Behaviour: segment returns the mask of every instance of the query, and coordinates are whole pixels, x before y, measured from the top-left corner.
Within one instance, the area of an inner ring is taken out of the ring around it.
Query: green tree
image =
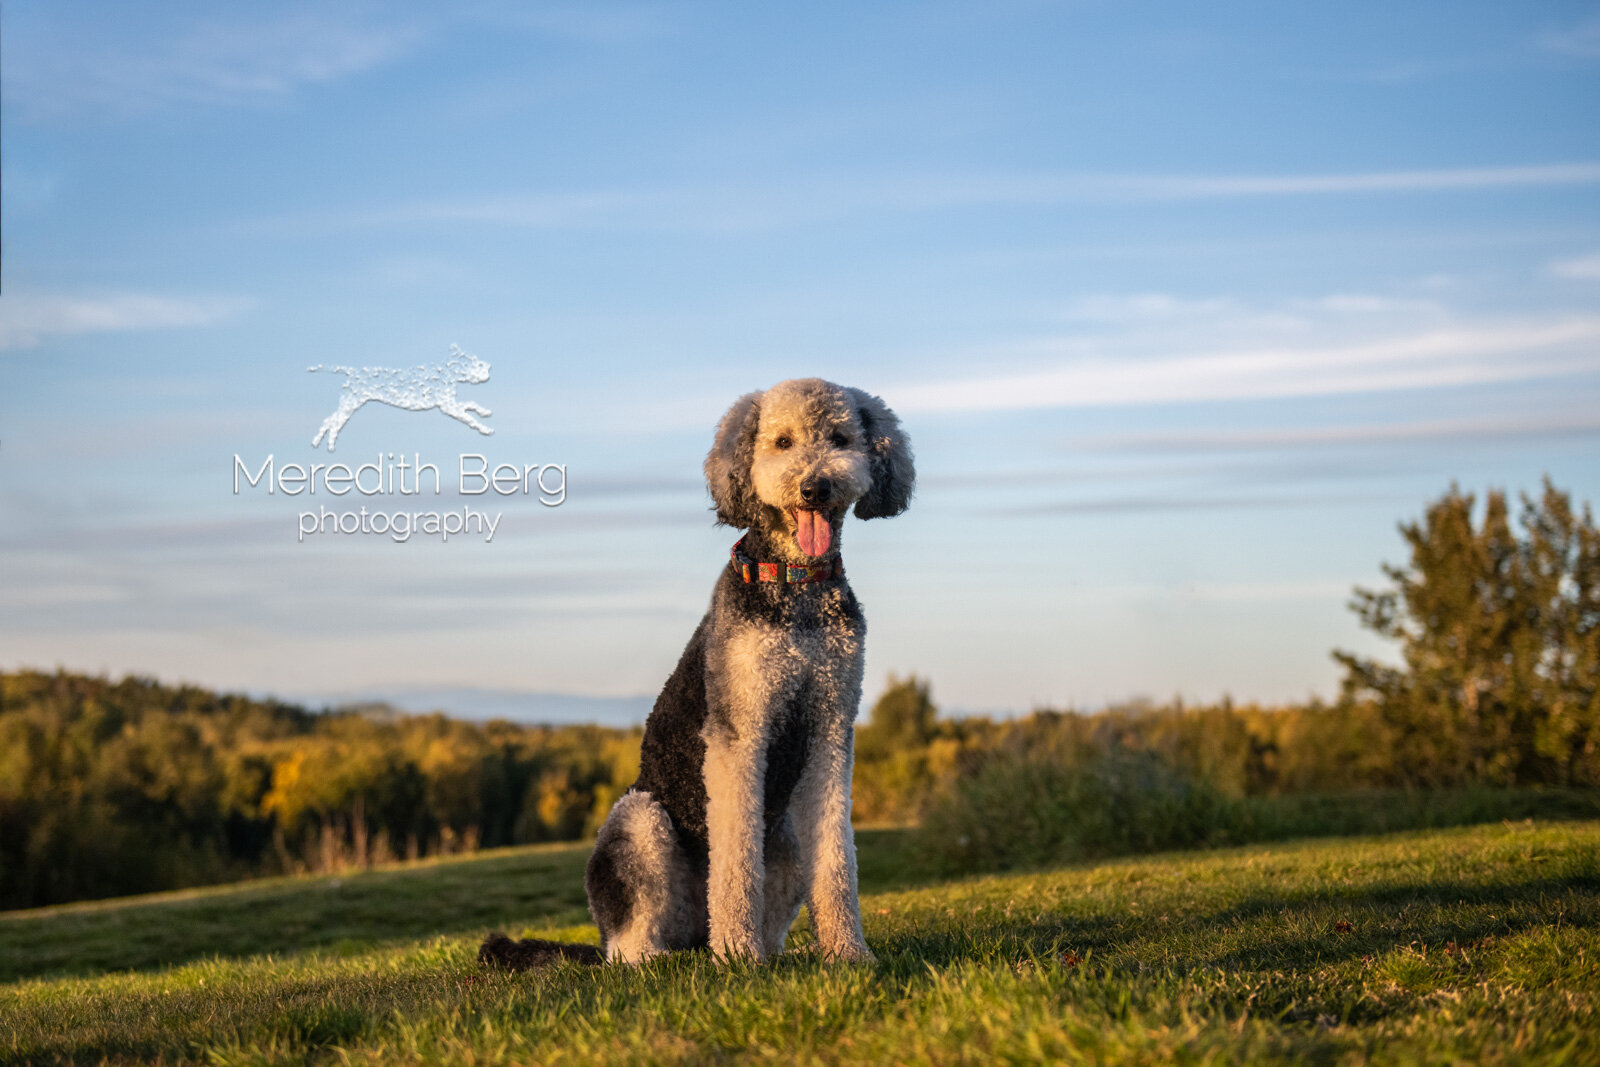
[[[868,722],[858,739],[858,748],[867,751],[886,750],[924,745],[934,736],[937,708],[931,698],[931,684],[912,675],[902,680],[891,674],[885,690],[871,709]]]
[[[1600,536],[1587,505],[1580,511],[1546,480],[1539,500],[1523,496],[1518,535],[1502,491],[1487,494],[1480,522],[1475,524],[1476,498],[1455,488],[1427,508],[1422,520],[1399,527],[1412,553],[1408,567],[1383,567],[1393,587],[1380,591],[1357,588],[1351,606],[1365,627],[1400,643],[1401,665],[1394,666],[1339,650],[1333,655],[1345,667],[1344,700],[1373,705],[1399,777],[1408,784],[1600,784]]]
[[[867,821],[901,821],[915,817],[935,785],[935,774],[930,765],[930,742],[938,735],[937,708],[932,699],[930,683],[913,675],[902,680],[891,674],[886,689],[871,708],[867,723],[857,728],[855,740],[856,760],[853,803],[856,819]]]

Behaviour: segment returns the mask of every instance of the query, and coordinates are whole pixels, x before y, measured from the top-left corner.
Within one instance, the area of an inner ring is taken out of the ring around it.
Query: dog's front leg
[[[851,720],[836,712],[819,722],[813,738],[812,755],[797,788],[795,809],[802,870],[808,886],[807,900],[818,945],[825,959],[868,962],[875,959],[865,941],[859,905],[857,865],[851,816],[850,788],[853,765],[853,726]]]
[[[704,736],[706,751],[704,768],[709,861],[707,900],[711,949],[719,959],[743,958],[763,959],[762,931],[764,910],[763,793],[767,751],[758,730],[738,731],[730,725],[708,722]]]

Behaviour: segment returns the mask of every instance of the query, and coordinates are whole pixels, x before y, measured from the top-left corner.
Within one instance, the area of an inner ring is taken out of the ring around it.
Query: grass
[[[496,850],[471,856],[349,874],[264,879],[222,887],[193,889],[0,913],[0,982],[39,976],[91,975],[109,971],[144,970],[207,958],[289,954],[315,948],[337,954],[440,936],[480,937],[490,929],[517,929],[533,921],[549,926],[576,926],[590,921],[582,881],[589,845],[563,844]],[[857,830],[864,892],[901,887],[918,878],[907,852],[913,841],[904,830]]]
[[[302,879],[0,916],[0,1060],[16,1062],[288,1062],[661,1063],[723,1061],[950,1063],[1039,1062],[1586,1063],[1600,1060],[1600,822],[1530,822],[1154,856],[1019,875],[915,886],[903,877],[907,833],[882,830],[861,835],[866,931],[879,959],[873,966],[829,966],[812,957],[803,921],[784,956],[764,966],[717,966],[702,953],[680,954],[637,969],[563,967],[519,976],[480,973],[472,954],[487,928],[594,941],[580,899],[581,848],[539,848],[338,879]]]
[[[916,851],[921,868],[949,875],[1035,868],[1137,853],[1291,840],[1296,838],[1365,835],[1529,819],[1600,820],[1600,788],[1471,786],[1436,790],[1400,789],[1231,797],[1169,768],[1147,752],[1095,753],[1073,764],[1029,754],[1005,753],[960,782],[934,805],[922,823]]]

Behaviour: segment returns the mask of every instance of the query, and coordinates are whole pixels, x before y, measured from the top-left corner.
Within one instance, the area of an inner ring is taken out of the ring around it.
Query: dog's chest
[[[742,585],[723,590],[714,608],[713,643],[707,652],[714,713],[739,736],[771,738],[797,729],[794,719],[841,713],[840,702],[849,698],[849,679],[859,675],[865,625],[848,586],[841,584],[821,589],[754,588]]]
[[[787,590],[791,598],[775,616],[723,616],[719,637],[708,651],[708,694],[715,693],[708,709],[708,745],[730,744],[757,754],[764,765],[760,796],[768,833],[784,813],[821,737],[836,733],[826,725],[853,717],[857,690],[850,680],[859,676],[862,645],[859,613],[845,610],[846,601],[831,590]]]
[[[840,663],[858,655],[861,650],[859,613],[854,611],[853,597],[847,604],[844,595],[848,590],[842,587],[837,589],[803,590],[791,593],[790,599],[776,619],[753,621],[752,626],[769,631],[767,639],[775,655],[806,676],[827,672]]]

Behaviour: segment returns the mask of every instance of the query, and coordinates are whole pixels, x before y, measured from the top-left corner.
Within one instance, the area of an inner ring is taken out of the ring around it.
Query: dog
[[[324,420],[312,443],[314,448],[319,447],[325,436],[329,452],[334,451],[338,434],[354,413],[370,400],[412,411],[425,411],[435,408],[488,436],[495,431],[476,420],[473,414],[490,417],[491,411],[472,401],[461,402],[456,396],[456,385],[460,383],[477,384],[488,380],[490,369],[489,363],[452,345],[444,364],[401,369],[378,367],[311,366],[307,371],[329,370],[347,375],[336,410]]]
[[[908,508],[915,478],[911,445],[894,414],[878,397],[818,379],[797,379],[740,398],[719,422],[704,468],[718,523],[744,530],[715,586],[711,602],[646,721],[638,780],[608,813],[586,869],[585,885],[601,948],[493,935],[479,949],[483,964],[518,970],[561,960],[637,963],[673,950],[708,947],[718,960],[762,960],[779,953],[803,902],[808,906],[820,954],[833,961],[871,961],[860,914],[850,795],[854,729],[862,691],[864,616],[845,576],[839,545],[847,510],[864,519],[893,517]]]

